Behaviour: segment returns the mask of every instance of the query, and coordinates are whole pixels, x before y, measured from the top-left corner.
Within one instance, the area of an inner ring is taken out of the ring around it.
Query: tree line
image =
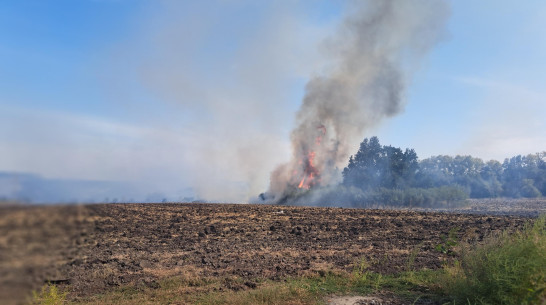
[[[377,137],[365,138],[355,155],[350,156],[348,165],[342,170],[343,182],[335,191],[342,199],[354,205],[368,205],[375,202],[381,202],[385,204],[413,206],[436,206],[440,203],[450,205],[468,198],[521,197],[531,198],[546,195],[546,152],[508,158],[502,163],[495,160],[485,162],[481,159],[470,156],[449,156],[441,155],[419,160],[414,149],[402,149],[395,147],[381,145]]]

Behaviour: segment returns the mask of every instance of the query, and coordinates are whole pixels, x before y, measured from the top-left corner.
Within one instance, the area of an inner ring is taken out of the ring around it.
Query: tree
[[[491,161],[484,163],[481,159],[470,156],[461,156],[459,155],[455,157],[447,156],[436,156],[425,159],[420,162],[420,170],[417,185],[425,188],[455,185],[462,187],[474,198],[479,198],[496,197],[501,195],[502,189],[500,179],[502,172],[502,165],[497,161]]]
[[[419,168],[417,155],[413,149],[407,149],[403,152],[400,148],[389,146],[381,146],[377,137],[373,137],[368,140],[367,138],[363,140],[358,151],[355,155],[350,157],[348,166],[343,171],[343,184],[346,186],[354,186],[364,190],[369,190],[381,187],[391,189],[404,189],[411,186],[415,180],[415,176]]]
[[[381,151],[382,149],[377,137],[373,137],[368,140],[367,138],[361,143],[358,151],[355,155],[350,157],[348,166],[342,171],[343,179],[343,184],[347,186],[354,186],[364,190],[378,187],[379,184]]]
[[[503,182],[503,191],[505,196],[514,197],[537,197],[544,194],[543,192],[545,187],[546,171],[545,158],[544,154],[538,153],[537,154],[524,156],[519,155],[505,160],[502,165],[503,169],[502,184]]]
[[[418,181],[417,183],[418,187],[427,188],[449,185],[454,183],[454,171],[453,158],[449,156],[443,155],[438,156],[434,156],[423,160],[419,163],[420,170],[418,176]]]
[[[442,187],[451,187],[464,192],[473,198],[487,198],[503,196],[512,197],[538,197],[546,194],[546,152],[531,154],[524,156],[519,155],[505,160],[502,164],[494,160],[485,162],[479,158],[458,155],[454,157],[443,155],[430,157],[419,162],[417,155],[413,149],[407,149],[403,151],[399,148],[391,146],[382,146],[376,136],[362,142],[357,153],[350,157],[348,166],[343,170],[343,185],[347,187],[355,187],[364,192],[372,191],[397,201],[402,193],[391,190],[404,190],[405,201],[412,206],[412,202],[419,202],[425,193],[418,189],[429,189],[431,194],[441,194],[440,198],[450,195]]]
[[[495,160],[489,160],[482,169],[480,175],[484,183],[484,188],[478,192],[478,198],[498,197],[502,195],[502,185],[501,181],[503,172],[502,164]]]

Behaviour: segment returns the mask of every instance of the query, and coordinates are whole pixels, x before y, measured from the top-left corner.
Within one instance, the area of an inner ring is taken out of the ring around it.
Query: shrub
[[[461,204],[464,200],[468,198],[468,193],[464,191],[461,187],[455,186],[443,186],[441,187],[425,189],[421,188],[396,189],[380,188],[374,191],[367,192],[365,198],[360,199],[363,201],[352,205],[359,206],[368,206],[372,205],[387,206],[410,207],[453,207]]]
[[[49,305],[57,305],[64,304],[66,301],[67,292],[63,292],[59,291],[58,287],[54,285],[50,284],[45,284],[42,288],[40,292],[33,292],[33,299],[32,304]]]
[[[546,216],[542,216],[535,221],[533,225],[529,224],[524,230],[511,234],[506,233],[488,240],[485,245],[471,249],[463,249],[460,261],[448,269],[447,276],[443,279],[442,284],[444,291],[460,304],[546,304]]]
[[[523,197],[530,198],[534,198],[539,197],[541,196],[541,192],[533,185],[533,180],[531,179],[523,179],[523,184],[521,188],[521,194]]]

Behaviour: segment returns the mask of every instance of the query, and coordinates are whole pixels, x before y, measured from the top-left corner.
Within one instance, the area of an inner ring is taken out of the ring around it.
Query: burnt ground
[[[155,286],[159,279],[173,276],[196,277],[239,277],[246,280],[245,284],[225,281],[225,289],[251,289],[256,282],[265,279],[280,280],[288,276],[310,275],[330,270],[351,270],[363,257],[371,264],[370,270],[385,273],[394,273],[407,270],[411,253],[417,253],[413,265],[413,269],[438,268],[452,257],[434,249],[451,230],[457,230],[458,241],[479,242],[488,234],[521,227],[529,218],[522,216],[460,214],[414,211],[347,209],[251,205],[203,204],[106,204],[98,205],[42,206],[17,206],[0,208],[0,299],[6,304],[22,303],[33,289],[39,289],[47,280],[69,289],[71,299],[104,292],[114,287],[129,284]]]

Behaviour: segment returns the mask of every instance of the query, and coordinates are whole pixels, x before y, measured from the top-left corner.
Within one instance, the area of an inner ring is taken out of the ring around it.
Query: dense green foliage
[[[353,187],[361,191],[367,199],[383,196],[386,202],[397,200],[401,205],[410,206],[418,205],[423,206],[430,205],[430,200],[449,202],[464,199],[462,192],[473,198],[484,198],[504,196],[509,197],[538,197],[546,194],[546,152],[508,158],[503,163],[493,160],[486,162],[480,159],[469,156],[435,156],[419,161],[416,152],[409,148],[403,151],[399,148],[380,145],[377,137],[363,140],[357,153],[350,157],[348,165],[343,171],[343,186],[347,188]]]
[[[413,186],[419,167],[415,151],[411,149],[407,149],[403,153],[400,148],[396,148],[391,146],[381,146],[377,137],[372,137],[370,140],[366,139],[362,142],[356,155],[350,157],[348,166],[343,170],[344,184],[348,186],[355,186],[365,191],[377,188],[401,189]]]
[[[443,290],[460,304],[546,304],[546,217],[542,216],[522,231],[511,234],[505,234],[495,238],[490,238],[485,245],[462,250],[460,261],[448,270],[442,282]]]

